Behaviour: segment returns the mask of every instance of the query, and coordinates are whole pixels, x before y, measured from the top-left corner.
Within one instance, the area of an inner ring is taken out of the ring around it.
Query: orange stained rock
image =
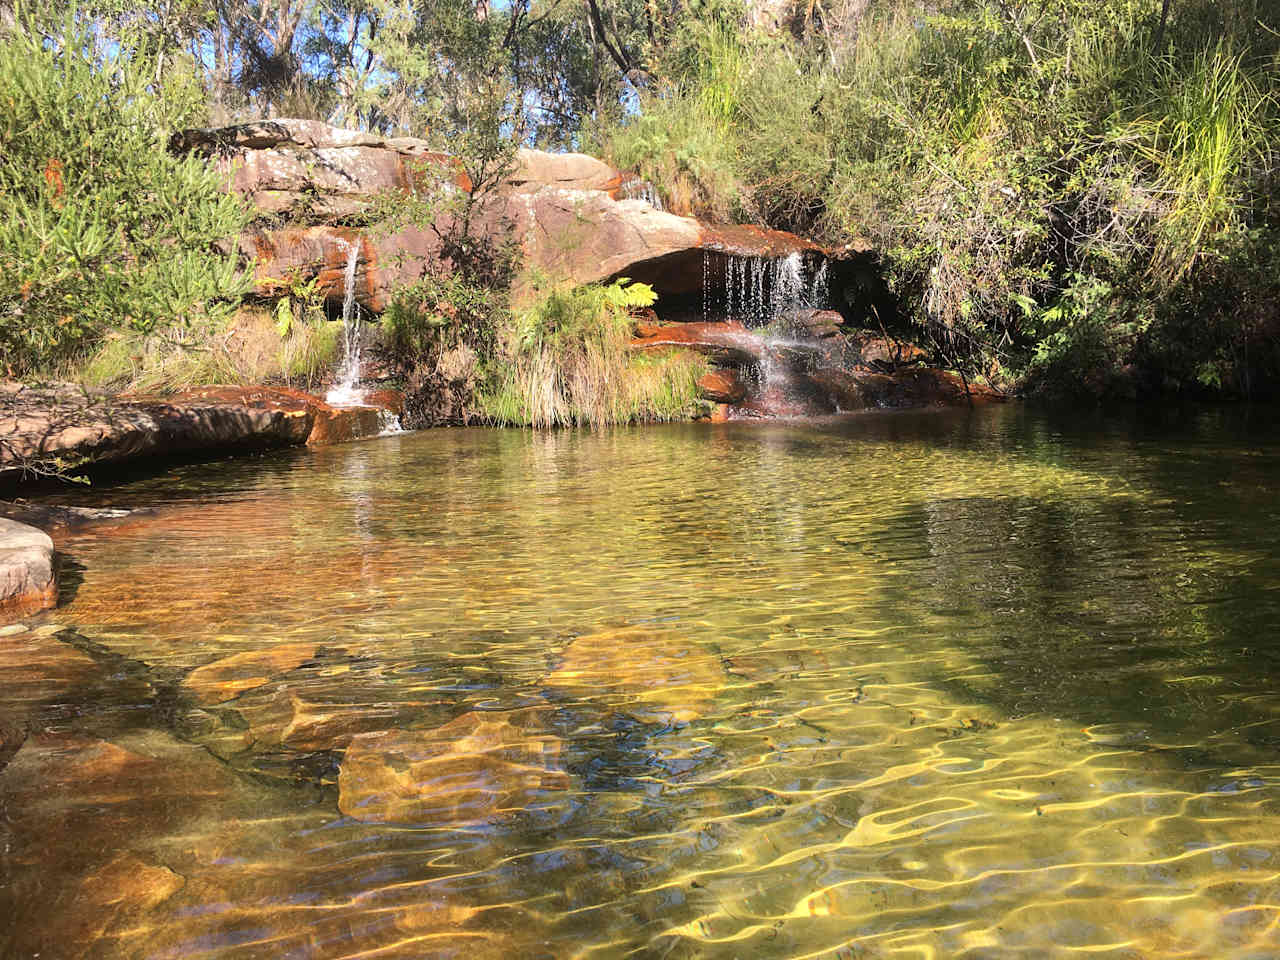
[[[705,398],[720,404],[729,404],[741,401],[746,396],[746,386],[736,371],[723,369],[709,371],[698,379],[697,386],[701,395]]]
[[[637,627],[631,627],[579,637],[564,650],[560,664],[546,681],[546,686],[575,697],[606,698],[611,705],[645,722],[686,723],[709,712],[727,676],[718,657],[678,634]]]
[[[233,699],[245,691],[264,685],[276,677],[295,669],[313,657],[317,646],[313,643],[287,643],[264,649],[244,652],[220,659],[194,670],[182,684],[201,704],[212,705]]]
[[[520,710],[507,713],[469,712],[434,730],[391,730],[354,736],[343,759],[339,776],[339,810],[360,821],[455,825],[486,821],[502,814],[523,809],[554,792],[568,790],[572,781],[557,765],[562,745],[558,739],[544,731],[536,710]]]

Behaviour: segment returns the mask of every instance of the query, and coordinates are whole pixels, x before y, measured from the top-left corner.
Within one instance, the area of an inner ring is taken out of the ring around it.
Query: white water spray
[[[355,277],[359,256],[359,243],[341,240],[347,251],[347,258],[344,274],[344,293],[342,315],[343,330],[342,335],[343,356],[337,374],[337,383],[326,393],[325,402],[334,407],[353,407],[365,405],[365,392],[360,386],[362,359],[361,341],[362,325],[360,311],[355,299]],[[399,417],[391,411],[380,410],[379,436],[403,432]]]
[[[339,240],[347,250],[347,260],[344,275],[344,295],[342,315],[343,330],[342,337],[342,359],[337,372],[337,381],[326,395],[326,402],[335,407],[358,406],[362,404],[365,392],[359,388],[361,364],[361,327],[359,309],[355,301],[355,275],[359,257],[359,245],[345,240]]]
[[[710,256],[704,253],[703,280],[703,318],[708,320],[713,312],[720,312],[748,327],[768,326],[794,310],[803,308],[826,309],[829,301],[827,263],[824,258],[811,275],[803,253],[794,252],[786,256],[776,258],[730,256],[724,259],[723,293],[716,303],[710,280]]]

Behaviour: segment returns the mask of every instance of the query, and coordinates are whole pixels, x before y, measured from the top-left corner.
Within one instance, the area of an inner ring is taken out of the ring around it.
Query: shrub
[[[146,50],[122,44],[105,53],[95,51],[92,35],[69,15],[60,33],[48,39],[33,25],[0,35],[0,197],[0,349],[8,375],[16,376],[76,362],[111,330],[147,337],[162,328],[212,326],[229,314],[249,285],[236,252],[219,247],[248,221],[244,202],[225,192],[216,175],[199,158],[171,156],[163,147],[170,130],[198,119],[203,97],[193,74],[171,65],[163,85],[156,84],[156,63]]]

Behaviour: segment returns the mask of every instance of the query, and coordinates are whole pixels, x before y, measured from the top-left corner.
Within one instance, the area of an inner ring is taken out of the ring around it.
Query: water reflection
[[[1256,957],[1274,954],[1280,898],[1275,622],[1280,611],[1276,427],[1213,414],[1184,426],[1075,422],[1001,408],[811,423],[650,428],[600,434],[443,431],[219,465],[177,466],[166,476],[80,495],[90,500],[161,508],[66,540],[85,578],[58,620],[76,629],[0,644],[0,956],[823,957]]]

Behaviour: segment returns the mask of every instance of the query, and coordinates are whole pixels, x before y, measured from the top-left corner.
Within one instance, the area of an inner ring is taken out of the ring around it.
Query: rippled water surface
[[[0,954],[6,957],[913,958],[1275,958],[1280,952],[1280,433],[1269,410],[1085,421],[1009,408],[866,416],[820,423],[688,425],[607,432],[435,431],[225,463],[189,465],[76,495],[79,502],[152,510],[63,535],[65,606],[0,644]]]

